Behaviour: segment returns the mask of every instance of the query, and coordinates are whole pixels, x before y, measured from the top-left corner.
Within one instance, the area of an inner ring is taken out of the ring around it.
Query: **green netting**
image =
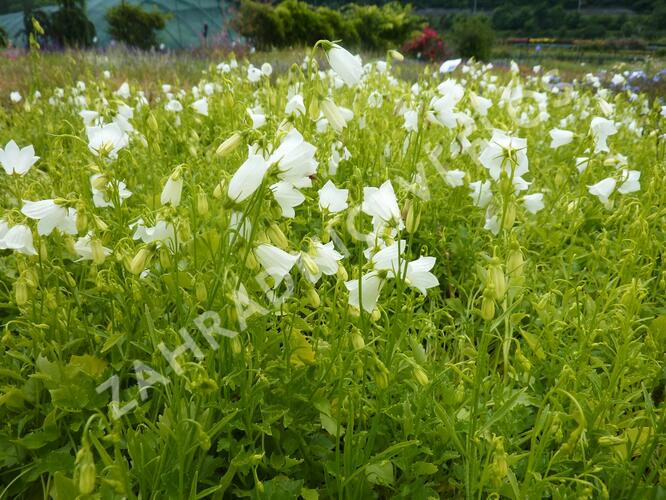
[[[219,43],[223,40],[236,39],[238,35],[230,29],[230,22],[236,11],[237,2],[221,0],[126,0],[126,3],[139,5],[148,10],[156,9],[173,15],[162,32],[158,36],[158,40],[169,48],[192,48],[200,46],[204,43],[203,33],[205,24],[209,25],[207,43],[213,45]],[[87,0],[87,6],[88,16],[95,26],[97,31],[97,45],[101,47],[108,46],[111,41],[107,31],[107,24],[104,17],[107,10],[111,7],[120,4],[122,0]],[[21,33],[23,29],[23,12],[18,12],[0,16],[0,24],[8,33],[15,45],[20,46],[25,45],[25,39]],[[51,12],[58,9],[52,6],[41,9],[47,12]]]

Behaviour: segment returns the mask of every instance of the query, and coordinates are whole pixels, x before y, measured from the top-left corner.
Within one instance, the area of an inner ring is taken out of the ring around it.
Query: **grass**
[[[666,493],[664,388],[666,384],[666,218],[664,126],[663,110],[645,94],[613,93],[584,84],[553,93],[545,80],[472,64],[445,77],[421,65],[372,65],[360,86],[339,86],[330,74],[318,79],[296,50],[287,59],[276,54],[253,54],[253,63],[273,62],[273,74],[250,83],[246,63],[222,73],[205,57],[68,54],[0,61],[1,74],[0,148],[13,139],[22,147],[32,144],[39,159],[24,176],[0,174],[0,221],[28,227],[36,255],[0,249],[0,497],[13,498],[530,498],[658,498]],[[94,145],[95,117],[86,130],[81,108],[120,129],[117,151]],[[304,137],[289,165],[281,156],[262,178],[257,172],[293,127]],[[55,199],[60,228],[46,235],[26,201]],[[321,208],[319,191],[328,180],[348,191],[348,207],[337,213]],[[608,137],[608,152],[590,131],[592,118],[605,116],[617,124],[617,133]],[[526,141],[526,149],[497,149],[494,128]],[[354,113],[341,131],[330,127],[340,116],[323,102],[326,96]],[[549,133],[556,127],[574,132],[570,143],[553,150]],[[612,179],[616,188],[605,203],[589,189],[603,179]],[[285,107],[296,92],[303,96],[305,114],[286,116]],[[515,190],[523,150],[528,160],[527,190]],[[316,244],[331,241],[341,259],[324,258]],[[435,266],[418,274],[412,266],[423,256],[433,257]],[[359,308],[371,295],[373,278],[383,285],[375,304]],[[488,200],[471,196],[476,181],[487,182]],[[623,170],[640,171],[640,186],[631,190]],[[502,98],[506,87],[522,87],[524,97]],[[477,94],[492,101],[486,117],[476,103]],[[206,96],[207,115],[197,113],[191,104]],[[416,127],[405,129],[405,111],[415,111]],[[502,175],[492,175],[493,154],[500,154]],[[11,103],[6,90],[21,89],[23,100]],[[255,130],[248,108],[267,122]],[[246,170],[249,147],[260,157]],[[543,207],[531,204],[527,195],[542,195]],[[582,173],[575,167],[580,156],[590,159]],[[132,193],[121,204],[121,180]],[[130,96],[115,92],[127,80]],[[450,108],[442,96],[458,96]],[[384,186],[381,196],[366,188]],[[248,194],[239,202],[238,185]],[[389,259],[382,247],[397,250]]]

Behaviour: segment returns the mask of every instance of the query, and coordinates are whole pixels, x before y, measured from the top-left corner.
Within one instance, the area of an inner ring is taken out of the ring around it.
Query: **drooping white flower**
[[[609,152],[610,150],[607,144],[607,138],[617,133],[617,129],[614,122],[605,118],[600,117],[596,117],[591,120],[590,130],[595,143],[595,153],[604,152]]]
[[[408,131],[413,132],[418,132],[418,112],[414,110],[408,110],[403,114],[404,121],[403,128]]]
[[[19,224],[7,229],[3,236],[0,239],[0,249],[9,249],[26,255],[33,256],[38,254],[34,247],[32,232],[28,226]]]
[[[177,168],[169,177],[162,190],[160,200],[162,205],[171,204],[172,207],[176,207],[179,205],[181,198],[183,183],[183,179],[180,168]]]
[[[84,124],[86,127],[95,125],[98,120],[100,115],[97,111],[84,109],[79,112],[79,116],[83,119]]]
[[[372,313],[375,308],[381,289],[385,283],[384,279],[380,277],[378,271],[371,271],[360,278],[360,287],[358,279],[346,281],[345,285],[349,293],[348,303],[357,308],[362,307],[367,313]]]
[[[306,113],[306,109],[304,103],[303,96],[299,94],[296,94],[289,100],[285,107],[285,114],[289,115],[298,116],[304,115]]]
[[[420,291],[423,295],[427,295],[427,289],[435,287],[439,285],[439,282],[436,276],[429,271],[434,267],[436,261],[436,257],[429,257],[421,256],[419,259],[412,261],[407,264],[407,268],[405,278],[408,285]]]
[[[470,195],[475,205],[480,208],[486,208],[491,201],[493,196],[492,194],[490,181],[476,181],[469,184],[470,190],[471,190]]]
[[[444,179],[447,184],[452,187],[458,187],[464,185],[465,172],[461,170],[452,170],[446,171],[444,175]]]
[[[385,224],[397,223],[398,227],[403,226],[400,210],[398,206],[396,195],[390,180],[386,180],[379,188],[373,187],[364,187],[364,196],[362,204],[362,211]]]
[[[602,180],[595,184],[588,187],[589,193],[593,195],[598,197],[601,202],[605,205],[607,205],[609,200],[608,200],[610,196],[614,190],[616,185],[616,179],[608,177]]]
[[[549,133],[552,140],[550,146],[552,149],[556,149],[560,147],[568,144],[573,141],[574,133],[570,131],[556,128],[553,128]]]
[[[479,157],[480,162],[488,171],[491,177],[497,181],[500,177],[502,171],[506,172],[509,177],[519,177],[523,175],[528,171],[527,140],[522,138],[513,137],[500,130],[495,130],[491,139]]]
[[[578,172],[582,174],[587,168],[590,160],[589,157],[577,157],[575,161],[576,161],[576,167],[578,171]]]
[[[171,99],[165,106],[164,109],[171,112],[178,113],[182,111],[183,109],[181,102],[175,99]]]
[[[523,198],[523,202],[526,210],[531,213],[535,214],[544,208],[543,193],[535,193],[533,194],[525,195]]]
[[[129,98],[131,94],[129,84],[125,81],[118,89],[115,93],[117,96],[122,98],[127,99]]]
[[[78,238],[74,245],[74,249],[77,254],[80,258],[79,260],[93,260],[92,236],[89,232],[87,235]],[[105,257],[110,255],[112,251],[106,247],[102,247],[102,252]]]
[[[300,268],[307,278],[312,284],[317,283],[323,274],[330,276],[335,275],[338,270],[338,261],[342,260],[343,256],[335,250],[333,242],[325,244],[315,241],[312,244],[309,252],[301,254]]]
[[[266,117],[261,106],[255,106],[255,107],[247,110],[252,122],[253,129],[258,129],[262,127],[266,122]]]
[[[277,287],[291,270],[299,259],[299,255],[291,254],[272,245],[266,244],[260,244],[255,250],[256,258],[265,270],[275,281],[275,287]]]
[[[269,165],[262,155],[250,153],[247,160],[241,165],[232,178],[228,187],[228,197],[238,203],[240,203],[252,195],[260,186],[269,167]]]
[[[163,220],[158,220],[154,226],[146,226],[142,218],[140,218],[135,223],[130,224],[130,228],[134,229],[133,239],[142,241],[147,244],[156,243],[158,247],[166,244],[169,248],[173,248],[175,241],[175,230],[174,225]]]
[[[104,153],[108,154],[109,158],[113,159],[117,158],[118,152],[129,144],[129,139],[127,133],[115,122],[104,125],[90,127],[86,127],[86,131],[88,139],[88,146],[91,152],[99,156]]]
[[[271,76],[273,69],[271,64],[267,62],[264,62],[261,67],[261,71],[263,75],[267,77]]]
[[[344,210],[348,207],[348,202],[347,202],[349,191],[348,189],[343,189],[337,188],[331,180],[328,180],[318,192],[319,196],[319,206],[321,210],[327,210],[331,213],[337,213]]]
[[[316,147],[304,140],[303,136],[296,129],[292,129],[272,154],[267,161],[268,165],[276,165],[279,171],[278,176],[281,180],[287,181],[297,188],[311,187],[311,178],[316,172],[318,164],[317,160],[315,159]]]
[[[353,112],[351,113],[351,117],[346,117],[342,107],[337,106],[331,99],[323,99],[320,104],[320,108],[321,112],[326,119],[328,123],[336,132],[341,132],[347,125],[347,121],[353,117]]]
[[[334,72],[349,86],[354,86],[359,83],[363,72],[362,61],[358,58],[342,47],[332,43],[327,53],[329,63]]]
[[[619,193],[624,194],[628,194],[634,192],[640,191],[640,178],[641,172],[636,170],[630,170],[622,169],[621,180],[622,183],[618,189],[617,189]]]
[[[202,97],[191,104],[191,107],[198,113],[204,116],[208,116],[208,102],[206,97]]]
[[[47,199],[34,202],[24,200],[21,212],[28,217],[34,220],[38,220],[38,234],[41,236],[48,236],[54,229],[58,229],[63,233],[72,235],[77,233],[76,224],[76,210],[59,205],[52,199]]]
[[[269,187],[282,211],[282,217],[292,218],[295,217],[294,207],[298,206],[305,201],[305,196],[288,181],[279,181]]]
[[[454,71],[461,63],[463,59],[451,59],[453,60],[448,60],[443,62],[439,69],[439,72],[444,74],[445,73],[450,73]]]
[[[35,156],[34,146],[30,145],[20,149],[14,140],[10,140],[7,144],[4,149],[0,148],[0,163],[8,175],[16,174],[21,176],[27,173],[40,157]]]
[[[111,190],[116,190],[120,205],[122,205],[123,201],[133,195],[133,193],[127,189],[126,183],[122,181],[118,181],[117,184],[113,181],[107,182],[103,190],[96,187],[97,183],[96,180],[101,177],[102,174],[95,174],[90,177],[91,189],[93,196],[93,203],[95,207],[110,207],[114,206],[114,203],[109,195]]]
[[[259,68],[257,68],[251,64],[249,65],[247,72],[247,76],[248,80],[252,83],[255,83],[261,80],[263,74]]]
[[[478,95],[473,92],[470,92],[470,102],[474,110],[481,116],[487,116],[488,110],[493,104],[492,100],[483,97]]]

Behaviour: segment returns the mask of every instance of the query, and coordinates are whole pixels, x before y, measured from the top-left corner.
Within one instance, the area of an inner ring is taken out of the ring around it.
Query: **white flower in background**
[[[620,182],[623,182],[617,190],[622,194],[627,194],[639,191],[640,189],[640,184],[639,180],[641,175],[640,171],[634,170],[629,170],[623,169]]]
[[[20,149],[14,140],[10,140],[6,145],[4,149],[0,148],[0,163],[8,175],[16,174],[21,176],[26,174],[30,169],[41,157],[35,156],[34,146],[30,145]]]
[[[408,285],[420,291],[423,295],[427,295],[427,289],[439,286],[439,282],[436,276],[432,273],[430,271],[434,266],[436,262],[436,257],[426,257],[422,256],[418,259],[408,263],[405,278]]]
[[[103,73],[103,77],[106,79],[110,79],[111,75],[110,71],[108,70],[104,70]]]
[[[576,161],[576,167],[578,171],[578,172],[582,174],[587,168],[590,160],[589,157],[577,157],[575,161]]]
[[[0,249],[6,249],[13,250],[20,253],[31,256],[37,255],[37,251],[34,249],[32,232],[29,227],[19,224],[7,229],[0,238]]]
[[[166,94],[170,94],[172,89],[172,86],[169,84],[162,84],[161,88],[164,93]]]
[[[165,106],[164,109],[171,112],[178,113],[182,111],[183,109],[181,102],[175,99],[171,99]]]
[[[203,85],[203,90],[206,95],[209,96],[213,95],[215,91],[215,85],[212,83],[207,83]]]
[[[173,248],[175,243],[175,229],[173,225],[162,220],[157,221],[154,226],[146,226],[142,218],[140,218],[134,223],[129,225],[134,231],[133,239],[142,241],[147,244],[155,243],[158,247],[166,244],[169,248]]]
[[[282,180],[289,182],[297,188],[311,187],[311,178],[316,172],[318,164],[315,158],[316,148],[315,146],[305,141],[303,137],[298,130],[292,128],[277,148],[270,156],[267,162],[270,165],[276,165],[279,171],[278,177]]]
[[[84,124],[86,127],[90,126],[97,125],[96,120],[97,122],[100,116],[98,112],[91,110],[84,109],[79,112],[79,116],[83,119]]]
[[[34,202],[24,200],[21,212],[28,217],[34,220],[38,220],[38,234],[41,236],[48,236],[55,228],[66,234],[76,234],[76,209],[64,207],[58,204],[52,199],[47,199]]]
[[[177,168],[169,177],[163,188],[160,199],[162,205],[171,204],[172,207],[176,207],[179,205],[181,198],[183,183],[182,173],[180,168]]]
[[[625,82],[625,78],[621,75],[619,74],[615,74],[611,80],[611,82],[612,84],[617,86],[621,85]]]
[[[240,203],[252,195],[260,186],[269,167],[269,165],[261,155],[250,153],[247,159],[236,172],[229,183],[228,190],[228,197],[235,202]]]
[[[266,122],[266,117],[261,106],[256,106],[253,108],[249,108],[247,111],[252,121],[253,129],[258,129],[262,127]]]
[[[596,117],[591,120],[590,130],[595,143],[595,153],[604,152],[609,152],[610,150],[607,144],[607,138],[617,133],[617,129],[613,121],[600,117]]]
[[[303,96],[299,94],[296,94],[289,100],[285,107],[285,114],[287,115],[300,116],[306,114],[306,109],[304,103]]]
[[[204,116],[208,116],[208,102],[206,98],[207,97],[203,97],[191,103],[191,107],[198,113]]]
[[[256,258],[265,270],[275,281],[275,287],[277,287],[291,270],[299,259],[299,254],[294,255],[280,249],[280,248],[267,244],[261,244],[255,250]]]
[[[11,102],[15,103],[19,103],[22,99],[20,92],[16,91],[14,91],[10,93],[10,98]]]
[[[610,197],[614,190],[616,185],[616,180],[610,177],[604,179],[593,185],[587,187],[590,194],[597,196],[600,201],[605,205],[607,205]]]
[[[375,308],[381,289],[386,281],[379,276],[378,271],[371,271],[361,277],[359,287],[359,280],[356,279],[345,282],[345,285],[349,293],[349,304],[357,308],[362,307],[367,313],[372,313]]]
[[[293,218],[295,215],[294,207],[298,206],[305,201],[305,196],[289,182],[285,181],[281,181],[270,186],[270,189],[282,211],[282,217]]]
[[[461,63],[463,59],[451,59],[453,60],[448,60],[443,62],[439,69],[439,72],[443,74],[446,73],[450,73],[454,71]]]
[[[469,184],[470,190],[471,190],[470,195],[475,205],[480,208],[486,208],[491,201],[493,197],[491,189],[491,185],[490,181],[476,181]]]
[[[461,170],[452,170],[446,171],[444,175],[444,179],[447,184],[452,187],[459,187],[464,185],[465,172]]]
[[[525,195],[523,198],[523,202],[526,210],[532,214],[535,214],[544,208],[543,193],[535,193],[533,194]]]
[[[299,266],[306,277],[313,284],[317,283],[323,274],[329,276],[335,275],[338,270],[338,261],[342,260],[343,256],[335,250],[333,242],[323,244],[314,240],[308,253],[302,252]]]
[[[480,162],[488,170],[491,177],[495,180],[499,180],[502,171],[506,172],[509,177],[519,177],[528,172],[527,143],[527,139],[521,138],[513,137],[500,130],[495,130],[490,141],[479,157]]]
[[[413,132],[418,132],[418,112],[414,110],[408,110],[403,115],[404,119],[404,123],[403,128],[408,131]]]
[[[327,52],[327,57],[330,65],[334,72],[349,86],[354,86],[359,83],[362,76],[363,69],[361,60],[342,47],[336,44],[332,44]]]
[[[222,73],[230,73],[231,71],[231,67],[229,64],[225,63],[219,63],[217,66],[217,70]]]
[[[394,190],[390,180],[386,180],[379,188],[373,187],[363,187],[364,196],[362,204],[362,211],[368,215],[373,216],[373,224],[378,225],[376,223],[380,221],[384,224],[389,224],[394,223],[400,228],[404,227]]]
[[[229,227],[232,231],[236,231],[241,237],[247,241],[249,241],[252,233],[252,225],[250,219],[243,214],[243,212],[235,211],[231,214]],[[229,238],[234,238],[231,234]]]
[[[484,229],[489,231],[495,236],[499,235],[500,227],[500,220],[497,214],[490,210],[491,207],[488,207],[485,216],[485,220]]]
[[[109,196],[109,192],[116,189],[120,205],[122,205],[123,201],[131,196],[133,193],[127,189],[125,182],[119,181],[114,187],[114,183],[110,181],[106,183],[103,190],[97,188],[97,181],[103,174],[93,174],[90,178],[94,206],[99,208],[108,207],[112,207],[114,206],[113,202]]]
[[[368,96],[367,101],[368,107],[375,109],[377,109],[381,107],[383,103],[383,98],[382,94],[376,91],[374,91]]]
[[[128,100],[131,95],[129,84],[125,81],[118,89],[115,93],[116,97],[117,96]]]
[[[473,92],[470,92],[470,102],[474,110],[481,116],[487,116],[488,110],[493,104],[492,100],[483,97],[478,95]]]
[[[255,83],[261,80],[261,79],[263,75],[262,71],[251,64],[250,65],[247,70],[247,77],[250,82]]]
[[[262,74],[267,77],[270,77],[273,71],[272,65],[270,63],[266,62],[262,64],[261,69]]]
[[[327,210],[331,213],[337,213],[348,208],[348,202],[347,202],[349,191],[348,189],[338,189],[331,180],[328,180],[318,192],[319,196],[319,206],[321,210]]]
[[[344,108],[338,106],[330,99],[324,99],[320,104],[320,108],[321,112],[333,129],[337,132],[341,132],[346,126],[348,121],[353,117],[353,112],[348,109],[349,113],[345,113]],[[350,112],[351,116],[349,116]]]
[[[99,156],[103,154],[108,154],[109,158],[116,159],[118,152],[129,144],[129,139],[127,134],[117,123],[113,122],[105,125],[90,127],[86,127],[86,131],[88,139],[88,146],[91,152]]]
[[[84,260],[94,260],[93,249],[93,245],[92,236],[90,232],[86,236],[80,237],[77,240],[74,244],[74,249],[77,255],[80,257],[79,261]],[[101,249],[104,256],[105,257],[109,256],[112,252],[111,249],[102,246]]]
[[[552,140],[550,146],[552,149],[556,149],[560,147],[568,144],[573,141],[574,133],[570,131],[556,128],[553,128],[549,133]]]

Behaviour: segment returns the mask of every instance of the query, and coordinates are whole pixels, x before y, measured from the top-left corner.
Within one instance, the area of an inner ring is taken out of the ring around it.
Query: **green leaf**
[[[366,478],[370,483],[378,485],[389,486],[393,484],[394,480],[394,470],[392,462],[387,460],[381,462],[372,464],[368,464],[365,468]]]

